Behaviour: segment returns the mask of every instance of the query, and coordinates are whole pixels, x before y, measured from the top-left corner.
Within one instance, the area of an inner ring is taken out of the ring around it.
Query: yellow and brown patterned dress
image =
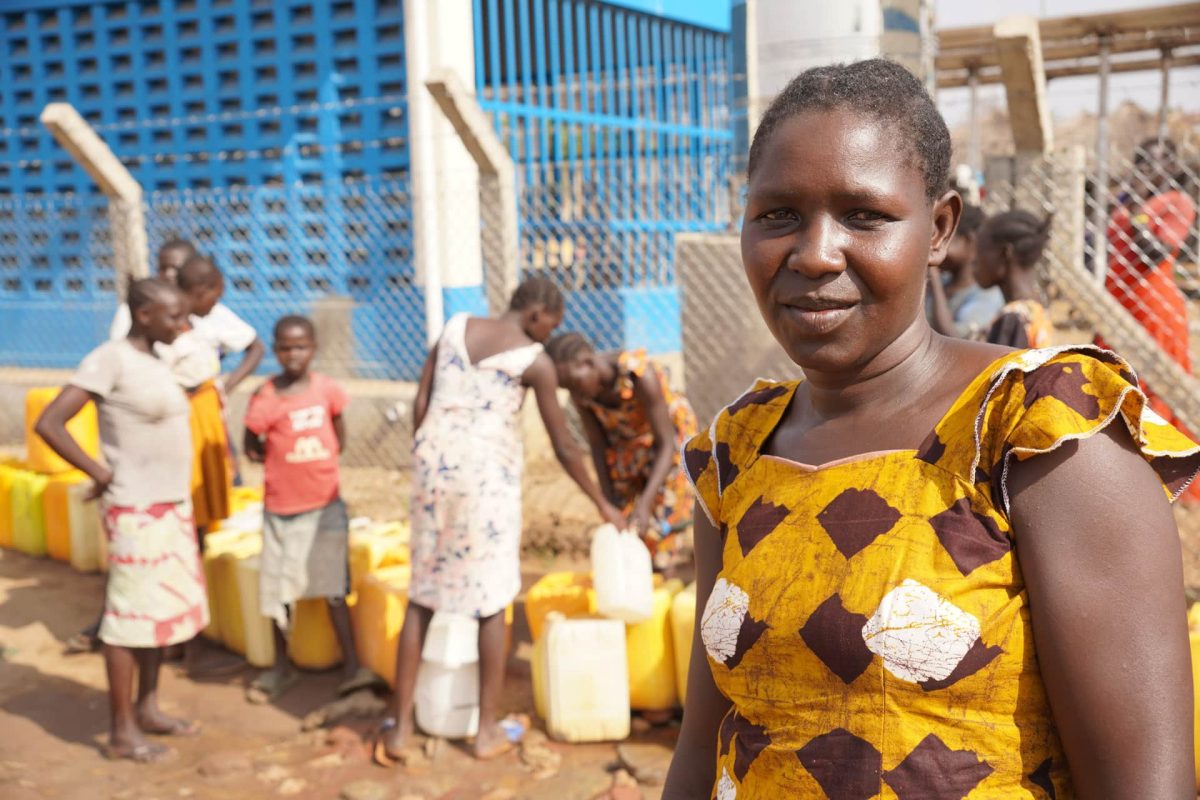
[[[659,549],[673,550],[673,537],[660,539],[691,524],[694,505],[692,488],[681,467],[681,446],[698,431],[697,418],[686,398],[671,389],[665,371],[647,356],[644,349],[621,352],[618,358],[617,392],[620,399],[617,406],[609,406],[586,400],[582,406],[594,415],[603,431],[606,439],[605,458],[610,482],[623,510],[628,512],[643,492],[656,456],[654,434],[646,410],[635,394],[635,382],[648,370],[653,370],[658,378],[676,434],[676,440],[669,444],[675,454],[672,467],[664,482],[653,511]]]
[[[716,684],[733,703],[719,730],[715,796],[719,800],[778,798],[1053,798],[1063,800],[1073,792],[1034,652],[1028,597],[1013,547],[1005,478],[1009,465],[1095,433],[1120,417],[1174,500],[1200,469],[1200,449],[1147,408],[1132,370],[1115,355],[1089,347],[1016,352],[999,360],[973,381],[919,449],[873,453],[815,467],[761,454],[760,447],[780,421],[798,384],[761,382],[718,415],[711,429],[685,446],[685,463],[701,504],[723,536],[723,565],[702,617],[701,636]]]

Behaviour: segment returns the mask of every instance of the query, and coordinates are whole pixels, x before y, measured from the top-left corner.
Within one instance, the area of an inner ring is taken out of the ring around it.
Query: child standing
[[[607,521],[622,525],[622,514],[607,501],[590,476],[569,431],[556,396],[557,382],[553,363],[543,351],[543,344],[563,319],[564,297],[550,280],[540,277],[524,281],[513,294],[508,311],[496,318],[477,318],[462,314],[450,319],[424,366],[414,406],[414,466],[412,514],[412,574],[407,611],[398,646],[396,688],[391,713],[375,746],[375,760],[385,764],[407,756],[405,745],[414,727],[414,694],[422,647],[434,611],[471,615],[479,620],[480,714],[474,753],[478,759],[493,758],[514,747],[496,717],[505,675],[505,609],[520,592],[521,493],[523,453],[519,416],[527,388],[532,388],[558,460]]]
[[[223,416],[223,398],[256,369],[264,355],[265,347],[252,327],[219,301],[224,291],[223,274],[208,257],[194,254],[178,271],[177,281],[189,304],[191,330],[173,345],[173,371],[190,396],[193,445],[193,501],[197,525],[202,531],[213,522],[229,517],[233,469],[230,447]],[[226,378],[221,376],[221,361],[226,354],[243,353],[241,362]]]
[[[671,390],[664,370],[641,350],[597,354],[590,342],[578,333],[566,333],[551,340],[546,350],[556,365],[559,385],[569,390],[590,445],[597,474],[606,497],[627,514],[629,526],[645,539],[655,556],[656,567],[665,568],[678,551],[680,534],[691,526],[694,501],[691,488],[681,467],[681,445],[698,431],[696,416],[685,396]]]
[[[345,597],[348,593],[348,516],[341,496],[338,458],[346,439],[342,413],[349,400],[344,389],[330,378],[309,370],[317,348],[314,325],[304,316],[285,316],[275,324],[273,349],[283,371],[263,384],[252,397],[245,418],[244,450],[250,459],[264,464],[265,507],[260,576],[260,607],[263,614],[273,620],[276,644],[276,666],[257,677],[246,692],[250,702],[263,703],[281,696],[298,678],[288,659],[285,632],[297,599],[325,597],[343,655],[344,680],[338,691],[343,695],[377,682],[377,678],[358,664]]]
[[[99,638],[103,642],[111,708],[111,726],[105,756],[142,762],[158,761],[170,752],[165,746],[148,742],[144,735],[192,735],[199,731],[196,724],[166,716],[157,705],[157,685],[164,647],[190,640],[208,623],[208,609],[189,497],[188,405],[168,366],[155,353],[155,344],[170,344],[186,324],[186,306],[176,286],[154,278],[132,283],[127,296],[132,326],[127,338],[105,342],[84,359],[74,377],[37,420],[36,431],[61,457],[94,479],[93,498],[101,497],[103,523],[109,549],[109,566]],[[85,454],[64,425],[91,399],[98,409],[104,466]],[[138,687],[136,705],[131,694],[136,674]]]

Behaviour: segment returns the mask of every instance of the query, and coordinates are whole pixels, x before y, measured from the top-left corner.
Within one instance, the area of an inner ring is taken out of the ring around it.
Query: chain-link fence
[[[583,331],[601,348],[647,347],[668,366],[673,383],[684,385],[701,419],[707,419],[756,378],[799,374],[769,336],[745,284],[736,237],[724,233],[734,212],[731,193],[703,186],[704,158],[663,163],[562,163],[545,175],[517,171],[515,231],[495,200],[499,188],[485,175],[478,204],[461,218],[438,219],[432,230],[442,243],[442,311],[496,311],[515,279],[533,274],[551,274],[569,296],[565,329]],[[353,396],[347,469],[375,471],[347,481],[350,496],[358,483],[371,514],[401,516],[408,510],[404,473],[409,462],[411,397],[427,348],[426,295],[415,248],[414,187],[405,173],[385,178],[149,194],[143,211],[151,250],[178,236],[213,256],[226,275],[226,303],[269,341],[274,320],[285,314],[305,313],[316,321],[321,341],[319,368],[347,383]],[[1080,152],[1011,164],[1010,175],[994,174],[987,186],[987,211],[1016,207],[1054,216],[1053,237],[1041,275],[1063,336],[1086,342],[1097,334],[1127,356],[1180,420],[1200,430],[1200,398],[1183,358],[1200,278],[1194,222],[1188,226],[1187,201],[1197,194],[1197,153],[1181,152],[1167,174],[1147,158],[1113,158],[1105,230],[1094,227],[1100,201]],[[0,200],[0,313],[20,330],[0,344],[5,401],[0,407],[3,444],[20,444],[23,388],[60,381],[81,356],[106,337],[116,303],[119,218],[98,195],[13,196]],[[529,403],[527,508],[553,528],[590,519],[589,506],[557,467]],[[1163,305],[1145,290],[1146,274],[1180,287],[1179,303]],[[683,215],[665,215],[654,197],[691,198]],[[1179,251],[1173,259],[1146,249],[1151,235]],[[245,392],[233,396],[229,415],[236,438]],[[441,197],[437,207],[454,209],[454,198]],[[625,192],[622,203],[602,195]],[[1200,565],[1200,519],[1195,554]]]

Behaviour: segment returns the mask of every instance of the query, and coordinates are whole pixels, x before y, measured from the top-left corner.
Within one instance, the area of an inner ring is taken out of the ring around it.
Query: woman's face
[[[522,322],[522,327],[527,336],[536,342],[545,343],[562,322],[564,317],[564,310],[549,311],[542,305],[538,304],[526,310],[523,315]]]
[[[942,262],[962,204],[953,192],[932,204],[926,199],[924,179],[918,164],[885,123],[848,110],[807,111],[785,121],[772,133],[749,183],[741,241],[744,269],[766,324],[791,358],[804,369],[835,372],[862,367],[911,327],[925,324],[922,308],[927,268]]]
[[[983,288],[990,288],[999,284],[1007,274],[1009,267],[1008,261],[1002,244],[993,238],[985,230],[980,232],[978,239],[974,276],[977,283]]]
[[[186,329],[188,316],[187,308],[181,293],[176,291],[164,291],[155,301],[140,308],[137,313],[137,319],[151,344],[159,343],[170,344]]]
[[[589,399],[596,399],[602,392],[602,388],[596,353],[586,353],[557,366],[559,385],[573,395]]]

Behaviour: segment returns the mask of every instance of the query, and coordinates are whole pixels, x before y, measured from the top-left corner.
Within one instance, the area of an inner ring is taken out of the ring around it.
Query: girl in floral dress
[[[391,713],[375,750],[376,760],[386,764],[408,756],[404,746],[414,727],[413,700],[420,656],[429,622],[435,610],[468,615],[479,618],[480,696],[479,732],[474,745],[477,758],[495,758],[514,746],[499,724],[497,709],[504,682],[505,638],[504,611],[520,591],[521,490],[523,463],[520,412],[527,387],[534,390],[540,412],[560,463],[596,506],[602,518],[619,525],[623,517],[590,478],[580,450],[575,446],[556,398],[556,372],[542,345],[563,319],[564,299],[555,285],[546,278],[532,278],[517,288],[506,313],[496,318],[477,318],[462,314],[450,319],[425,364],[414,405],[415,432],[412,513],[412,575],[407,612],[399,640],[395,693]]]

